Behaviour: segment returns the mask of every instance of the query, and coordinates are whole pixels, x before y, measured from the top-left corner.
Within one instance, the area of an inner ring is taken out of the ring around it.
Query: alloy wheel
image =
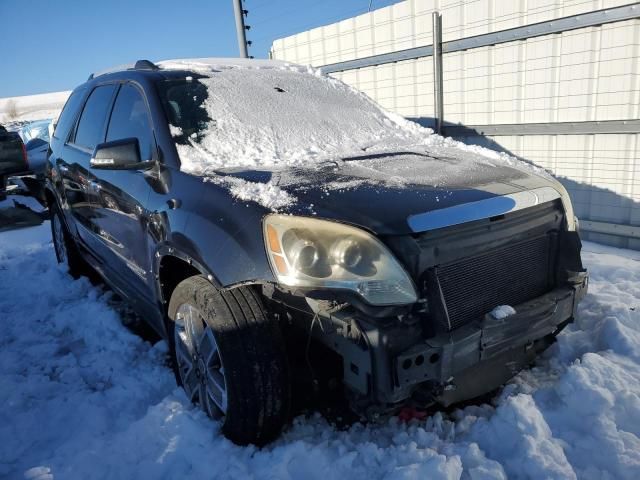
[[[225,415],[227,410],[227,390],[224,369],[215,337],[213,331],[207,324],[198,309],[192,305],[185,303],[178,308],[176,315],[174,337],[177,365],[181,381],[186,392],[191,401],[199,404],[208,415],[214,418],[219,418]]]

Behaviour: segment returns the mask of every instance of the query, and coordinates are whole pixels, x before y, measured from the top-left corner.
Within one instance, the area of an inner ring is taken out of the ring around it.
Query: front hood
[[[380,235],[407,234],[505,213],[519,202],[534,204],[562,196],[564,189],[560,184],[542,170],[515,159],[497,154],[493,159],[472,151],[463,151],[459,148],[442,149],[436,154],[427,150],[423,145],[393,151],[363,152],[350,156],[328,160],[309,167],[300,167],[263,171],[225,172],[250,182],[271,183],[297,199],[285,209],[287,213],[332,219],[364,227]],[[520,192],[538,192],[529,196]],[[462,205],[471,206],[463,211]]]

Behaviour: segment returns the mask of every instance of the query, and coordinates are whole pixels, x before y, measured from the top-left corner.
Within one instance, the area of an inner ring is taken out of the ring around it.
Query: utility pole
[[[244,18],[245,12],[242,7],[242,0],[233,0],[234,5],[235,19],[236,25],[238,46],[239,46],[240,57],[245,58],[249,58],[248,53],[246,37],[245,33],[247,28],[245,27]]]
[[[444,120],[443,103],[443,70],[442,47],[442,15],[435,10],[432,15],[433,33],[433,64],[434,86],[434,103],[435,133],[442,134]]]

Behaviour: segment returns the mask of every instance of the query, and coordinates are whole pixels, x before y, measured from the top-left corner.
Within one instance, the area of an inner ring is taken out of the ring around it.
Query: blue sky
[[[0,98],[71,89],[84,81],[91,72],[112,66],[144,58],[152,60],[187,57],[226,56],[238,56],[232,0],[0,0],[0,43],[3,58],[0,69]],[[252,27],[247,37],[254,42],[249,52],[257,58],[265,58],[274,39],[347,18],[367,11],[370,0],[244,0],[244,8],[250,11],[246,22]],[[398,0],[373,0],[373,9],[396,3]]]

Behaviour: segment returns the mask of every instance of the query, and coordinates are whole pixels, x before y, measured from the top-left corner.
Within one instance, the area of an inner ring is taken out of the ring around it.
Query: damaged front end
[[[273,309],[286,317],[287,321],[338,355],[342,366],[340,374],[354,410],[371,418],[396,411],[409,401],[422,408],[435,403],[446,406],[482,395],[496,389],[533,361],[536,355],[550,345],[557,334],[573,320],[578,302],[587,294],[588,276],[580,260],[581,243],[577,232],[568,227],[561,199],[557,198],[537,205],[502,214],[414,234],[386,237],[381,240],[403,267],[414,285],[417,300],[407,305],[371,305],[355,292],[342,289],[330,290],[308,286],[268,285],[263,293],[272,301]],[[499,305],[510,305],[516,312],[504,318],[497,318],[490,312]]]

